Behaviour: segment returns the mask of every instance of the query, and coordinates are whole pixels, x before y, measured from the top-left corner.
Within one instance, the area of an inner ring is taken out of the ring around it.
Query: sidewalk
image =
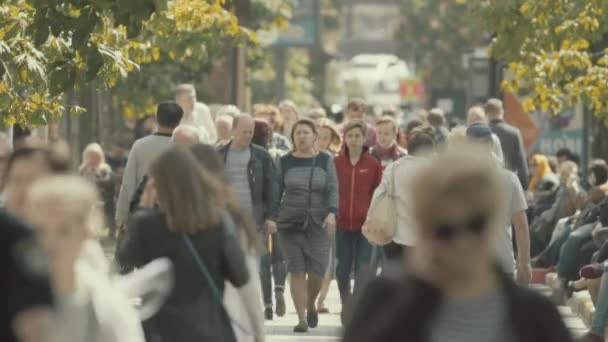
[[[299,341],[324,342],[328,341],[335,342],[340,341],[341,331],[340,314],[341,308],[339,296],[336,284],[333,281],[326,303],[330,311],[330,314],[319,315],[319,326],[313,329],[309,329],[309,333],[301,334],[293,333],[293,328],[298,321],[288,288],[286,289],[285,298],[287,306],[287,314],[283,317],[279,317],[275,316],[273,321],[266,321],[266,342],[290,342]]]

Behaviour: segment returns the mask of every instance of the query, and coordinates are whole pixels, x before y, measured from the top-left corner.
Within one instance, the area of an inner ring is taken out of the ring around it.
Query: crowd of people
[[[118,145],[106,154],[98,143],[86,146],[79,168],[72,170],[65,145],[20,147],[10,151],[0,139],[0,152],[7,156],[2,178],[3,210],[0,215],[7,239],[1,249],[10,277],[1,294],[11,303],[3,317],[3,341],[47,341],[50,335],[61,341],[251,341],[264,342],[264,321],[286,315],[286,281],[298,318],[292,331],[303,334],[319,325],[321,315],[330,312],[325,302],[334,278],[340,295],[345,341],[417,340],[422,341],[494,340],[499,341],[571,341],[556,309],[545,299],[524,287],[532,280],[531,251],[536,264],[555,265],[569,288],[597,287],[597,303],[608,309],[608,278],[603,280],[603,215],[608,176],[607,164],[594,161],[590,167],[589,191],[579,180],[575,155],[564,150],[553,172],[549,158],[536,154],[530,160],[531,179],[520,133],[504,121],[502,103],[495,99],[470,109],[466,125],[448,129],[443,110],[421,111],[407,117],[394,110],[373,116],[363,100],[353,100],[345,106],[342,122],[334,122],[321,107],[302,112],[291,101],[254,106],[253,113],[244,113],[234,106],[224,106],[214,113],[198,102],[192,85],[177,86],[174,101],[158,103],[153,129],[142,130],[127,155]],[[116,239],[115,262],[122,277],[114,278],[98,241],[110,227],[109,239]],[[141,310],[148,303],[160,303],[152,310]],[[144,278],[124,285],[137,274]],[[598,322],[598,335],[606,323]],[[590,262],[579,274],[577,268]]]

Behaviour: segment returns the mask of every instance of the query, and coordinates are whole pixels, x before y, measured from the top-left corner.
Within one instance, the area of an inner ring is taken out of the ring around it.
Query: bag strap
[[[232,324],[248,336],[254,336],[254,334],[237,321],[232,318],[223,303],[223,295],[215,283],[206,265],[195,248],[190,236],[182,233],[182,238],[188,249],[193,259],[197,265],[201,273],[204,277],[210,288],[213,296],[216,301],[221,307],[228,317]],[[228,213],[224,212],[222,215],[222,221],[223,225],[222,229],[226,229],[231,234],[236,231],[236,226],[233,220]]]
[[[313,157],[311,168],[308,185],[308,193],[307,206],[307,210],[310,210],[312,205],[312,185],[314,174],[314,173],[316,166],[316,162],[318,155],[318,154]]]

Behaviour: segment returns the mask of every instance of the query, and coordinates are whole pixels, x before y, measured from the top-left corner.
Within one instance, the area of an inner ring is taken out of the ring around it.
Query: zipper
[[[352,171],[351,176],[351,182],[350,201],[350,229],[354,228],[353,227],[353,211],[354,201],[354,197],[355,173],[355,166],[351,166]]]

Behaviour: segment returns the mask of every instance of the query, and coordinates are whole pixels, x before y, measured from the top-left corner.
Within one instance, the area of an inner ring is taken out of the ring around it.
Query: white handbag
[[[388,186],[386,191],[378,201],[377,204],[370,208],[366,221],[362,228],[362,233],[371,244],[382,246],[391,242],[396,233],[397,219],[395,204],[396,195],[395,186],[395,166],[393,163],[392,168],[392,176],[390,177]]]

